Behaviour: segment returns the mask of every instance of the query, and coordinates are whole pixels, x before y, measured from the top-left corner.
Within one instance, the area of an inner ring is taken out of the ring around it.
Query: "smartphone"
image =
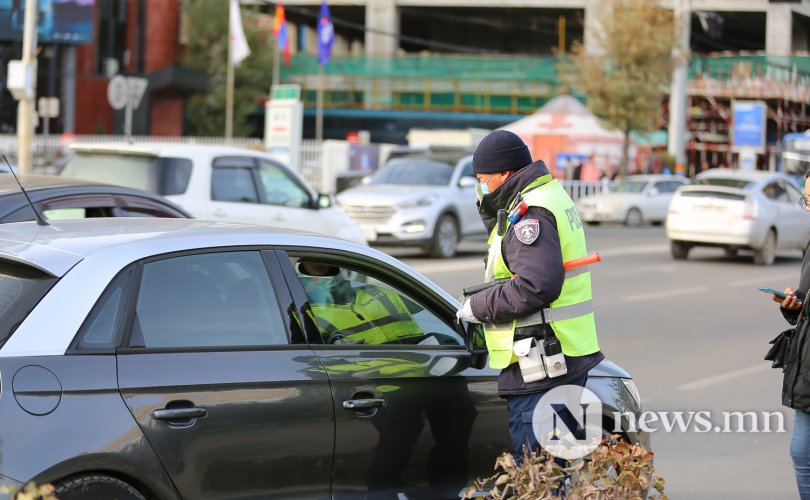
[[[772,288],[763,287],[758,289],[760,291],[776,295],[777,297],[781,299],[785,299],[788,295],[783,292],[779,291]]]

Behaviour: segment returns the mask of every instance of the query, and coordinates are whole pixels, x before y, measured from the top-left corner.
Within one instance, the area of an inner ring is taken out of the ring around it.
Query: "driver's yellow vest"
[[[585,266],[566,271],[560,296],[546,308],[526,317],[500,324],[490,323],[484,325],[486,342],[490,357],[489,363],[492,368],[501,369],[518,360],[513,353],[514,331],[520,327],[541,324],[545,321],[551,326],[559,340],[564,354],[568,356],[582,356],[594,353],[599,350],[594,319],[589,268]],[[546,175],[534,180],[511,205],[516,205],[520,198],[528,205],[547,209],[554,215],[560,242],[563,262],[587,256],[587,252],[583,228],[573,201],[559,182]],[[500,278],[509,278],[513,276],[503,259],[502,250],[503,237],[498,235],[495,227],[489,238],[489,250],[485,275],[485,282]],[[511,224],[507,222],[507,231],[512,230]]]
[[[396,342],[400,339],[413,336],[423,335],[423,331],[415,321],[400,297],[378,287],[370,286],[357,290],[353,301],[349,304],[322,304],[314,303],[310,304],[315,321],[325,340],[330,341],[336,336],[345,337],[354,341],[362,341],[366,344],[381,344]]]

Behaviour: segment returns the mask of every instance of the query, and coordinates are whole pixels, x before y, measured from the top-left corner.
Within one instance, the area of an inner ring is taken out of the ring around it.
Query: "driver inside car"
[[[398,343],[408,338],[422,337],[424,333],[399,295],[379,286],[352,280],[342,275],[347,272],[334,265],[315,261],[301,260],[297,266],[298,273],[307,295],[315,322],[325,343],[348,344],[375,344]]]

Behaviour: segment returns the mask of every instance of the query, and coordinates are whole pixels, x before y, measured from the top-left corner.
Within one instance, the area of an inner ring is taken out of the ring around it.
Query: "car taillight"
[[[756,200],[752,198],[747,198],[745,202],[745,206],[743,215],[743,219],[750,220],[756,219],[758,215],[758,205]]]

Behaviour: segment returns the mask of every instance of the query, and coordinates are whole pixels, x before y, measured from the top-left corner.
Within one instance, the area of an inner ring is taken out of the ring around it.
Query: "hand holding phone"
[[[758,290],[763,292],[772,294],[783,300],[789,296],[785,293],[772,288],[764,287],[763,288],[759,288]]]

